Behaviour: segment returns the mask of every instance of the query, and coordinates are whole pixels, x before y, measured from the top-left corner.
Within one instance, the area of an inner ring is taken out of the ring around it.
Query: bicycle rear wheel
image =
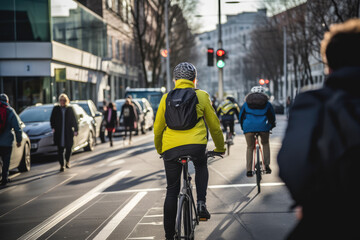
[[[260,153],[259,146],[256,146],[256,158],[257,156],[255,168],[256,174],[256,180],[258,191],[259,194],[261,192],[261,188],[260,184],[262,176],[261,175],[261,168],[260,157]]]
[[[226,136],[227,150],[227,155],[230,155],[230,144],[231,146],[230,141],[230,135],[228,129],[226,132]]]
[[[191,229],[191,225],[189,203],[188,199],[184,196],[183,196],[179,198],[179,203],[177,211],[176,228],[176,239],[180,240],[181,239],[190,239]]]

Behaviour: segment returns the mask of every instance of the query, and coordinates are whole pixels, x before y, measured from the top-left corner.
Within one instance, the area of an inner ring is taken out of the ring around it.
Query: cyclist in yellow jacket
[[[210,214],[207,210],[206,205],[206,194],[208,182],[208,173],[206,151],[208,128],[216,147],[214,151],[224,153],[226,150],[224,146],[224,140],[219,121],[213,108],[208,93],[204,91],[196,89],[195,91],[198,102],[196,105],[196,111],[198,120],[195,126],[190,129],[184,130],[175,130],[170,128],[167,124],[165,116],[168,94],[165,94],[161,99],[154,125],[154,137],[155,147],[158,153],[163,155],[165,169],[167,182],[167,191],[164,206],[164,226],[166,239],[173,239],[175,232],[175,221],[177,209],[177,199],[180,189],[180,180],[182,166],[175,160],[179,157],[185,155],[190,155],[194,157],[196,192],[197,190],[197,206],[200,217],[210,219]],[[175,85],[175,89],[185,89],[187,88],[194,89],[196,84],[196,68],[190,63],[184,62],[177,65],[174,70]]]
[[[223,126],[223,130],[225,133],[228,126],[229,126],[230,130],[230,136],[229,136],[231,140],[235,134],[234,127],[235,116],[239,116],[240,109],[233,96],[230,95],[226,97],[226,99],[218,106],[217,110],[217,114],[220,118]]]

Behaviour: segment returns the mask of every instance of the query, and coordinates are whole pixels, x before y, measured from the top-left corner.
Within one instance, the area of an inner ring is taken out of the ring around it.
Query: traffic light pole
[[[218,98],[221,102],[223,99],[223,68],[218,68]],[[218,40],[218,49],[222,49],[222,38],[221,21],[221,4],[220,0],[218,0],[218,27],[219,31]]]

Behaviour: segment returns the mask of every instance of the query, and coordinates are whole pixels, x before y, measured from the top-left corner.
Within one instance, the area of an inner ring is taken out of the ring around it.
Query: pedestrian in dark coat
[[[78,126],[76,117],[73,108],[69,104],[69,99],[66,94],[61,94],[59,97],[59,105],[54,106],[51,116],[50,121],[51,126],[53,130],[54,143],[58,148],[58,158],[60,165],[60,171],[64,171],[64,149],[65,151],[65,155],[66,165],[65,163],[66,168],[70,168],[70,157],[72,152],[72,148],[74,140],[73,138],[78,135]]]
[[[21,146],[22,138],[22,130],[20,124],[20,120],[14,109],[10,107],[9,102],[8,96],[3,93],[0,95],[0,107],[6,111],[5,118],[5,125],[0,134],[0,156],[2,159],[3,164],[2,165],[2,176],[1,185],[5,186],[9,182],[8,175],[13,144],[14,138],[12,131],[13,128],[15,133],[16,146],[19,147]]]
[[[127,135],[127,131],[129,131],[129,144],[131,144],[132,132],[134,130],[137,119],[137,114],[136,109],[134,105],[131,100],[131,98],[127,98],[125,104],[122,106],[121,113],[119,118],[120,120],[123,116],[123,123],[125,127],[125,134],[123,138],[124,142],[125,140]]]
[[[115,131],[116,126],[118,125],[117,114],[116,108],[112,102],[110,102],[107,107],[107,109],[104,114],[105,124],[106,122],[106,128],[108,132],[108,136],[110,141],[110,145],[112,148],[113,144],[112,136]]]
[[[357,87],[360,77],[360,19],[353,19],[341,24],[332,25],[329,32],[325,33],[321,46],[321,51],[324,62],[327,63],[328,75],[323,88],[300,93],[296,98],[290,112],[289,120],[282,146],[278,154],[279,174],[291,193],[297,213],[298,223],[287,239],[356,239],[358,235],[358,224],[357,219],[360,212],[360,199],[358,191],[359,186],[360,152],[360,93]]]

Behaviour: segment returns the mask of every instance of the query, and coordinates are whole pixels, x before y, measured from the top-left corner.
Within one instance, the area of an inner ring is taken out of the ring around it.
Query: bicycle
[[[178,201],[178,205],[175,229],[176,231],[176,235],[175,239],[190,239],[194,239],[194,233],[196,225],[198,225],[200,221],[207,221],[207,218],[200,218],[197,211],[194,200],[192,192],[191,177],[188,171],[188,162],[193,160],[192,156],[187,155],[185,156],[179,156],[178,161],[182,166],[182,172],[183,177],[182,188],[179,194]],[[207,158],[212,157],[218,156],[223,157],[221,154],[213,151],[206,152]]]
[[[260,183],[262,179],[262,174],[266,173],[265,172],[265,168],[264,164],[263,153],[259,141],[258,136],[259,138],[259,134],[257,131],[254,136],[255,138],[254,156],[253,158],[254,162],[253,167],[253,171],[256,175],[256,180],[258,191],[259,194],[261,192],[261,188]],[[261,155],[261,160],[260,157],[260,153]],[[256,159],[255,157],[256,154]]]

